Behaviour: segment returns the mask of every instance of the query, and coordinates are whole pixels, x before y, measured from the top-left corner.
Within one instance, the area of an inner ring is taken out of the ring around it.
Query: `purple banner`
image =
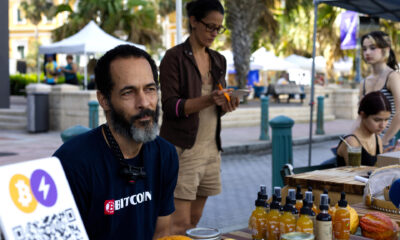
[[[347,11],[341,14],[341,16],[340,33],[341,45],[340,44],[341,49],[354,49],[356,48],[357,40],[357,33],[358,17],[358,13],[356,12],[351,11]]]

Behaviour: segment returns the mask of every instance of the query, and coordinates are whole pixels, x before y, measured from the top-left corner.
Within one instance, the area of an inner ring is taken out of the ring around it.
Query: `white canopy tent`
[[[218,52],[224,56],[227,62],[227,71],[228,73],[232,73],[235,72],[234,62],[233,55],[232,51],[228,50],[224,50],[222,51]],[[262,66],[260,65],[255,64],[254,62],[250,62],[250,70],[258,70],[262,69]]]
[[[63,53],[74,54],[91,55],[97,53],[103,53],[119,45],[124,44],[130,44],[142,49],[145,50],[145,46],[121,40],[110,35],[103,31],[94,21],[90,21],[85,27],[75,34],[69,37],[57,42],[47,45],[43,45],[39,47],[39,53],[44,54]],[[84,82],[85,90],[87,85],[87,69],[85,64]]]
[[[297,65],[302,69],[305,70],[310,70],[311,72],[312,66],[312,58],[308,58],[303,56],[295,55],[297,54],[293,54],[285,58],[286,61]],[[322,56],[317,56],[315,59],[315,65],[316,71],[321,72],[325,72],[326,70],[326,61],[324,57]]]
[[[263,47],[261,47],[252,54],[253,62],[254,64],[262,66],[262,70],[269,71],[267,70],[279,71],[283,71],[291,69],[296,69],[300,67],[297,64],[289,62],[284,59],[278,57],[273,53],[274,52],[268,51]]]

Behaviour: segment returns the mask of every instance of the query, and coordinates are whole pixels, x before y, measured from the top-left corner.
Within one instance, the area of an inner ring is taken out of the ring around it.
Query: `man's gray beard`
[[[153,121],[153,124],[148,124],[150,125],[143,127],[145,128],[139,128],[132,124],[130,131],[131,138],[135,141],[138,142],[146,143],[154,140],[157,136],[159,130],[158,125],[157,123]]]
[[[116,132],[124,137],[129,139],[133,139],[135,142],[139,142],[144,143],[152,141],[156,138],[159,131],[157,120],[159,108],[159,106],[157,106],[156,114],[151,121],[144,123],[138,123],[143,127],[137,127],[134,125],[134,121],[126,121],[122,114],[119,114],[112,105],[109,106],[111,107],[110,114],[110,121],[111,125]]]

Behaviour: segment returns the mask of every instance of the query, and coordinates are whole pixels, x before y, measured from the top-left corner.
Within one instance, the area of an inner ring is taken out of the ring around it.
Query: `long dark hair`
[[[368,117],[368,116],[377,114],[382,111],[386,111],[391,112],[391,106],[389,102],[382,92],[378,91],[374,91],[367,94],[363,97],[361,101],[359,106],[358,113],[359,114],[364,111],[365,116]]]
[[[364,40],[367,38],[372,38],[375,42],[376,46],[379,48],[389,48],[389,56],[387,61],[387,65],[394,70],[399,70],[399,68],[394,51],[391,47],[391,43],[389,35],[384,32],[380,31],[374,31],[369,33],[362,36],[361,40],[361,44],[363,44]]]
[[[206,17],[211,11],[216,11],[224,15],[224,9],[222,5],[219,0],[195,0],[191,1],[186,4],[186,8],[188,19],[192,16],[194,16],[197,21],[199,21]],[[191,33],[192,29],[190,23],[189,24],[189,29]]]

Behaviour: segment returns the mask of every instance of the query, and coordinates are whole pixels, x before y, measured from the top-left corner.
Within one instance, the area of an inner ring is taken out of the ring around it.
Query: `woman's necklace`
[[[380,90],[383,86],[381,88],[377,89],[376,87],[380,85],[382,77],[385,75],[386,71],[386,66],[381,72],[377,78],[373,77],[375,78],[371,78],[374,80],[372,87],[373,91],[377,91]]]

